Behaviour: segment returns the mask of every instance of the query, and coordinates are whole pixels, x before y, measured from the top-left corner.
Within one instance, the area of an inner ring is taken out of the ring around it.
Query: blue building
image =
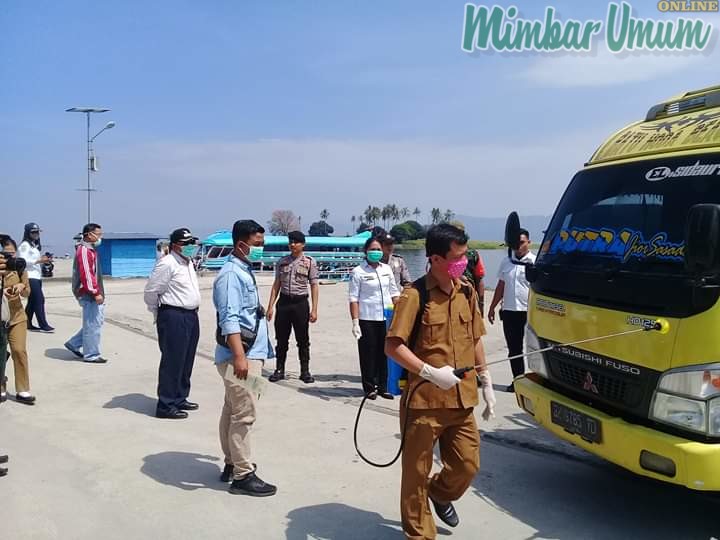
[[[142,233],[104,233],[101,245],[97,249],[103,274],[114,277],[148,277],[155,266],[158,240],[164,237],[156,234]]]

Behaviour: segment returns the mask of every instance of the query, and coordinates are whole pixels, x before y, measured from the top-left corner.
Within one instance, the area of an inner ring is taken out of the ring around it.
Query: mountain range
[[[493,241],[497,239],[500,243],[504,237],[506,217],[478,217],[461,215],[457,215],[454,219],[460,221],[465,225],[465,229],[471,239],[476,240]],[[520,216],[520,222],[522,227],[528,230],[532,241],[536,243],[541,242],[545,230],[549,224],[552,216]]]

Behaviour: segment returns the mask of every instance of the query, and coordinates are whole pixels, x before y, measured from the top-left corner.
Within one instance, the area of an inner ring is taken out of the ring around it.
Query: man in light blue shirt
[[[249,434],[256,417],[255,398],[240,381],[252,377],[261,377],[264,359],[274,358],[274,352],[269,339],[267,323],[252,268],[252,263],[262,260],[264,241],[264,228],[253,220],[240,220],[235,222],[232,232],[234,250],[215,280],[213,287],[213,300],[217,315],[215,363],[225,387],[225,398],[220,420],[220,441],[226,463],[221,478],[225,482],[233,480],[228,492],[253,496],[272,496],[278,491],[276,487],[261,480],[256,474],[251,459],[250,439]]]

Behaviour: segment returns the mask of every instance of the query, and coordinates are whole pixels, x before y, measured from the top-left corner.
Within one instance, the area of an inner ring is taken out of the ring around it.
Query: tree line
[[[381,207],[370,204],[363,211],[350,217],[350,230],[359,233],[379,227],[387,230],[400,241],[424,238],[426,226],[452,221],[455,215],[449,208],[444,211],[439,208],[431,208],[426,225],[419,223],[423,212],[416,206],[412,211],[407,207],[400,207],[395,204],[387,204]],[[295,215],[292,210],[274,210],[268,224],[270,233],[276,235],[283,235],[293,230],[302,230],[302,218]],[[331,212],[324,208],[319,215],[320,220],[311,222],[306,232],[311,236],[329,236],[333,234],[335,228],[327,222]]]

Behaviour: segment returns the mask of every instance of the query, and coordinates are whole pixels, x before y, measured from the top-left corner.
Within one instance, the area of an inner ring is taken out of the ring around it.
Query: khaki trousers
[[[8,342],[14,367],[15,393],[28,392],[30,388],[29,383],[29,369],[27,347],[27,324],[25,320],[10,327],[8,331]],[[6,390],[3,381],[0,381],[0,386],[2,386],[4,391]],[[0,354],[7,354],[4,350]]]
[[[234,468],[234,478],[238,479],[255,470],[251,461],[250,432],[256,418],[255,398],[243,387],[225,378],[228,363],[223,363],[216,366],[225,386],[224,405],[221,414],[219,425],[220,442],[226,464],[232,464]],[[248,360],[250,374],[261,376],[263,362],[256,360]]]
[[[479,434],[472,408],[468,409],[409,409],[406,414],[405,405],[401,403],[400,412],[401,429],[405,420],[405,414],[409,415],[408,424],[402,458],[401,503],[401,514],[403,529],[407,539],[420,540],[435,539],[437,534],[436,526],[431,511],[428,496],[437,502],[445,504],[459,499],[471,484],[479,468]],[[429,479],[433,461],[433,447],[438,440],[443,469]]]

